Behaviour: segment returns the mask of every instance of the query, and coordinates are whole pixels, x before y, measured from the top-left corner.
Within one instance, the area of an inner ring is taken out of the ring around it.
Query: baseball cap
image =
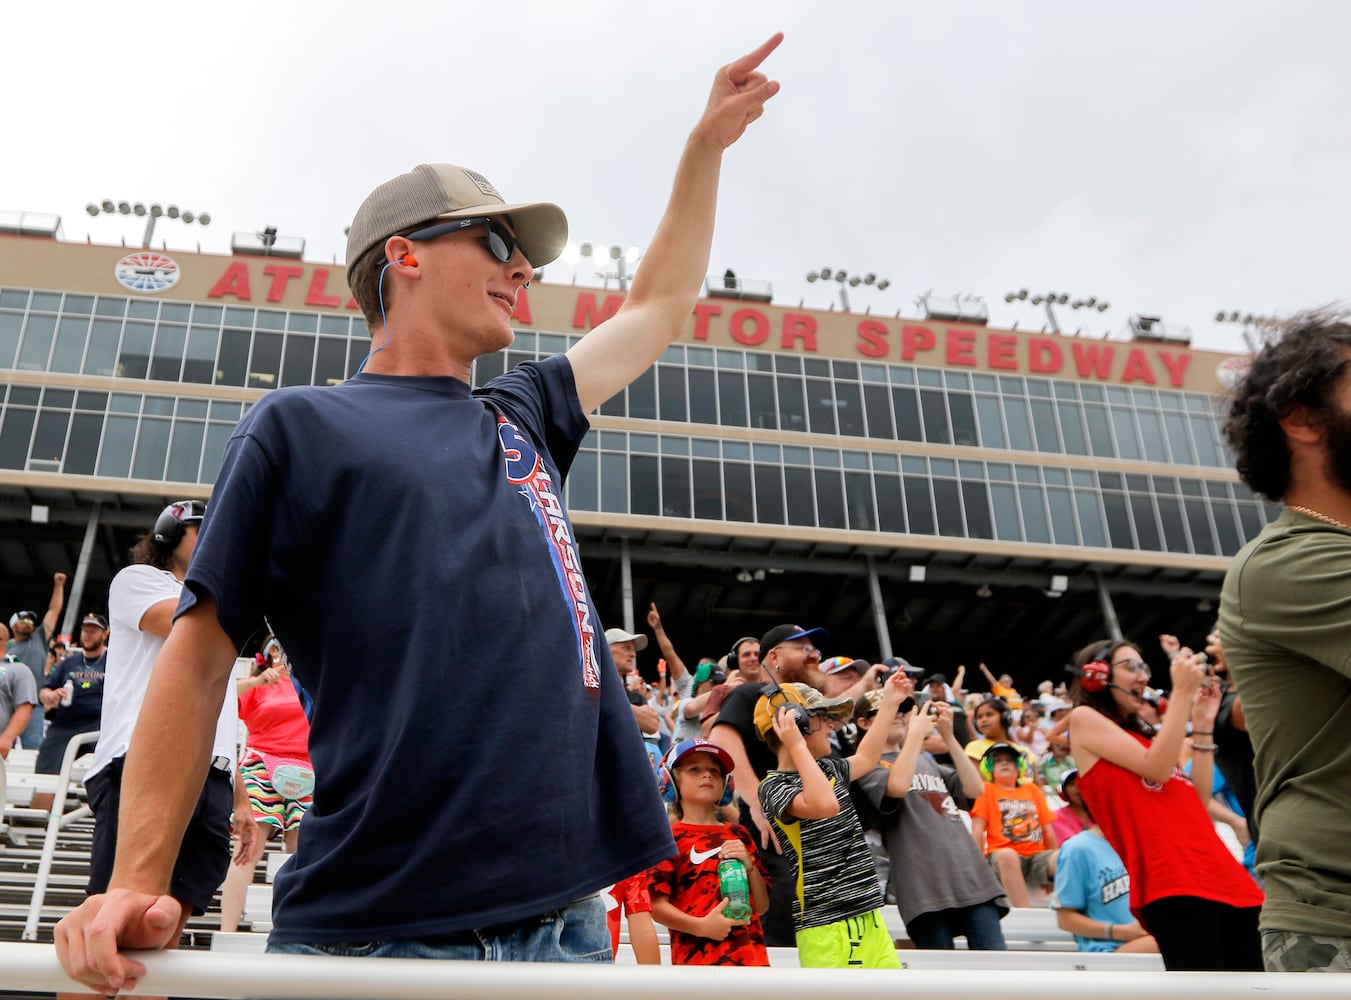
[[[612,628],[605,631],[605,637],[608,644],[612,644],[629,641],[634,643],[635,651],[641,651],[645,649],[648,643],[646,635],[630,633],[620,628]]]
[[[856,701],[854,706],[853,717],[855,721],[861,718],[876,714],[879,709],[884,696],[883,690],[879,688],[864,692]]]
[[[93,612],[87,612],[81,620],[81,625],[95,625],[104,630],[109,630],[109,625],[107,618],[100,614]]]
[[[892,656],[886,658],[881,661],[887,667],[893,669],[899,669],[910,675],[918,675],[922,673],[922,668],[915,667],[904,658]]]
[[[711,741],[700,738],[696,738],[682,741],[674,745],[668,753],[663,763],[668,770],[678,765],[683,758],[693,753],[702,752],[711,754],[718,760],[725,774],[731,774],[735,765],[730,753],[719,745]]]
[[[772,688],[758,699],[754,713],[754,722],[758,733],[763,737],[773,726],[773,718],[788,701],[804,706],[813,714],[823,715],[841,722],[849,721],[853,716],[854,700],[847,698],[827,698],[818,691],[806,684],[791,682],[782,685],[777,689]]]
[[[569,228],[562,208],[550,203],[506,203],[496,188],[480,173],[452,164],[421,164],[375,188],[360,205],[348,231],[346,265],[350,270],[366,252],[398,232],[425,222],[487,216],[509,216],[519,246],[534,269],[556,260],[566,243]]]
[[[831,640],[829,632],[823,627],[804,629],[799,626],[788,624],[777,626],[771,629],[760,639],[761,653],[762,658],[767,655],[770,650],[784,642],[812,636],[820,636],[820,643],[827,643]]]
[[[9,622],[11,628],[21,620],[27,620],[33,624],[37,624],[39,619],[35,612],[27,610],[22,610],[15,613],[10,617]]]
[[[922,681],[921,687],[927,687],[933,684],[940,684],[947,685],[948,681],[945,675],[940,673],[936,673],[930,675]]]
[[[1069,781],[1079,779],[1079,772],[1077,769],[1071,769],[1063,773],[1059,781],[1058,792],[1061,798],[1065,798],[1065,791]]]
[[[837,656],[829,659],[822,664],[822,672],[827,676],[836,674],[852,668],[862,674],[870,668],[870,664],[865,660],[852,658],[845,656]]]
[[[1018,748],[1006,742],[997,742],[986,749],[982,755],[982,759],[990,759],[993,763],[993,756],[998,751],[1006,751],[1014,757],[1016,762],[1021,767],[1024,761],[1024,755]]]

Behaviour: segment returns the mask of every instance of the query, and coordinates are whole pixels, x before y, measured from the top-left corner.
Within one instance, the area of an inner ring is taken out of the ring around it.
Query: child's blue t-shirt
[[[1130,879],[1124,864],[1116,852],[1104,838],[1090,831],[1084,831],[1070,838],[1059,849],[1052,908],[1065,907],[1076,910],[1095,920],[1117,925],[1132,924],[1135,919],[1130,910]],[[1117,950],[1123,942],[1075,936],[1079,951],[1088,952],[1111,952]]]
[[[240,646],[268,621],[314,704],[310,746],[317,784],[295,856],[276,879],[273,940],[324,943],[433,936],[520,920],[563,906],[668,857],[674,846],[639,733],[585,583],[561,497],[563,477],[588,426],[565,356],[520,366],[475,392],[457,378],[359,375],[340,386],[283,388],[263,398],[240,423],[229,443],[188,573],[179,613],[210,594],[225,632]]]

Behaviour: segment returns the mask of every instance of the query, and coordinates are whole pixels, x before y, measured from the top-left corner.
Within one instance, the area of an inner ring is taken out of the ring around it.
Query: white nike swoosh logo
[[[704,852],[700,852],[691,847],[690,855],[690,859],[693,864],[697,865],[716,856],[720,853],[720,847]]]

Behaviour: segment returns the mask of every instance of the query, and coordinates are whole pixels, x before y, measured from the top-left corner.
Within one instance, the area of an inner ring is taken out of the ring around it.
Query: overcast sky
[[[228,253],[231,233],[275,225],[283,236],[304,237],[309,260],[343,259],[343,227],[371,187],[423,160],[463,163],[487,175],[509,200],[554,200],[568,211],[574,240],[642,245],[659,219],[680,148],[704,101],[715,69],[780,29],[788,36],[765,68],[783,89],[725,161],[712,268],[772,283],[777,304],[827,308],[839,295],[804,276],[824,266],[890,278],[889,290],[855,290],[854,309],[915,316],[921,293],[978,293],[988,301],[993,325],[1041,329],[1043,310],[1002,301],[1006,291],[1026,287],[1110,300],[1106,314],[1060,311],[1062,326],[1102,335],[1140,311],[1190,326],[1198,346],[1239,349],[1238,327],[1215,324],[1217,309],[1281,314],[1347,297],[1347,235],[1350,201],[1351,5],[1340,3],[1177,2],[869,2],[785,0],[439,3],[435,2],[6,5],[0,208],[61,214],[66,238],[139,242],[140,220],[87,216],[88,201],[157,201],[212,215],[210,227],[161,221],[155,243]],[[553,264],[545,280],[572,281],[573,267]]]

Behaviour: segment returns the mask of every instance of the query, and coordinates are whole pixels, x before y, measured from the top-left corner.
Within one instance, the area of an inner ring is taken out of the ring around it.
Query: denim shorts
[[[353,957],[438,959],[473,961],[539,962],[611,962],[613,958],[604,904],[598,893],[537,917],[500,925],[428,938],[414,939],[311,944],[269,941],[267,953]]]

